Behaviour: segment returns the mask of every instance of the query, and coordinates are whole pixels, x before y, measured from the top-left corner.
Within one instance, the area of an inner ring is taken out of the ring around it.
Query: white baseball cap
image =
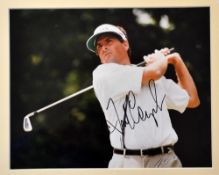
[[[121,39],[125,41],[126,40],[127,40],[126,36],[125,35],[117,26],[110,24],[103,24],[99,26],[94,30],[94,31],[93,35],[87,40],[86,45],[89,50],[93,52],[97,52],[94,50],[96,50],[95,46],[96,44],[96,40],[99,35],[106,33],[112,33],[117,35],[122,38]]]

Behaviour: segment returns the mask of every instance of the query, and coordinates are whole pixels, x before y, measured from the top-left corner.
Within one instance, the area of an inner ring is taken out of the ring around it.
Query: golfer
[[[109,131],[110,141],[113,148],[113,155],[108,166],[110,168],[124,168],[163,167],[182,167],[181,163],[174,151],[174,145],[177,141],[178,137],[172,126],[169,114],[167,109],[172,109],[183,113],[186,108],[194,108],[199,106],[200,102],[195,84],[188,70],[181,57],[178,53],[171,53],[168,48],[158,50],[144,58],[147,64],[143,67],[138,67],[130,63],[130,49],[126,31],[121,27],[109,24],[102,24],[95,29],[93,35],[88,39],[86,44],[88,49],[96,54],[99,58],[101,63],[93,72],[93,84],[96,96],[99,101],[105,116]],[[178,82],[176,84],[173,80],[165,78],[165,73],[169,64],[174,66]]]

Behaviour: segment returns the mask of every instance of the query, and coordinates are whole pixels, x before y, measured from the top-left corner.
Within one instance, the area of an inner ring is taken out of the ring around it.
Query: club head
[[[29,132],[32,131],[33,128],[32,127],[31,120],[30,122],[30,117],[34,115],[34,113],[31,113],[29,114],[24,117],[23,124],[23,128],[25,132]]]

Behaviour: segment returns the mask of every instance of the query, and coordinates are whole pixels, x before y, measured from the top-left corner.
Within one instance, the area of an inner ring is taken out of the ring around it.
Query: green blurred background
[[[131,61],[135,64],[141,62],[143,56],[163,47],[174,47],[176,51],[180,53],[189,69],[197,85],[201,101],[200,107],[192,110],[188,109],[183,115],[170,110],[173,126],[178,134],[179,140],[175,147],[177,153],[185,167],[212,167],[211,142],[211,115],[210,72],[210,10],[207,6],[201,8],[140,8],[132,9],[126,8],[120,9],[116,8],[112,9],[10,9],[10,122],[11,126],[10,159],[12,169],[37,168],[102,168],[107,167],[108,162],[112,155],[112,149],[109,142],[107,126],[99,103],[95,97],[93,90],[63,103],[32,118],[33,131],[29,133],[24,132],[22,126],[24,116],[29,113],[67,96],[92,84],[92,72],[100,62],[95,54],[88,51],[85,45],[86,41],[96,27],[104,22],[122,26],[127,30],[132,51]],[[166,77],[176,79],[173,68],[169,66]]]

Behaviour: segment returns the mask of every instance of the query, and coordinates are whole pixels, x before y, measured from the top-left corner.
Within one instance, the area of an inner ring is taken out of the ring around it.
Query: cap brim
[[[97,35],[93,35],[87,40],[86,45],[89,50],[93,52],[96,52],[95,43],[96,38],[101,34],[95,34]]]
[[[89,50],[93,52],[96,52],[96,50],[95,46],[96,48],[95,44],[97,37],[98,37],[103,34],[109,33],[114,34],[120,38],[123,39],[119,34],[115,32],[110,32],[112,31],[108,32],[109,31],[105,32],[104,32],[92,35],[88,40],[87,39],[86,45]]]

